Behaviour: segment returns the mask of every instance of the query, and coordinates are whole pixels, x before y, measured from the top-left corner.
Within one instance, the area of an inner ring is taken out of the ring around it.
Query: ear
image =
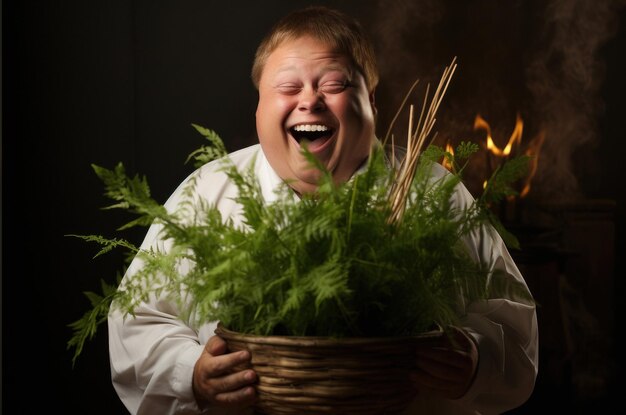
[[[373,89],[369,94],[369,100],[373,113],[375,120],[377,117],[377,109],[375,103],[375,89]]]

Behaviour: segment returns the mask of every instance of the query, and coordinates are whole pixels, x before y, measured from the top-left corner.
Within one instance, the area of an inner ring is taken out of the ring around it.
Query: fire
[[[523,122],[521,117],[518,112],[516,119],[515,127],[507,144],[504,149],[500,149],[494,142],[492,136],[491,129],[488,123],[479,115],[477,115],[474,124],[474,130],[484,129],[487,133],[487,149],[496,156],[501,157],[508,157],[511,153],[513,146],[519,147],[521,141],[523,130]]]
[[[444,156],[441,165],[450,171],[453,171],[454,168],[448,158]],[[454,153],[454,149],[450,143],[446,143],[445,152],[450,153],[453,157]]]
[[[479,115],[476,116],[474,123],[474,131],[481,130],[486,131],[486,146],[488,153],[501,161],[506,160],[508,157],[518,155],[522,139],[524,124],[519,112],[516,117],[515,126],[507,143],[504,148],[499,148],[495,143],[492,134],[490,126],[486,120]],[[530,156],[529,172],[527,176],[523,181],[519,195],[520,198],[527,197],[531,187],[531,182],[536,173],[538,165],[539,153],[545,139],[545,133],[542,131],[535,136],[529,143],[523,154]],[[488,168],[493,172],[492,159],[488,156]]]
[[[542,130],[538,135],[531,140],[525,153],[525,155],[530,156],[530,164],[529,173],[526,179],[523,187],[520,193],[521,198],[525,197],[529,193],[531,186],[531,182],[536,173],[538,165],[539,153],[545,139],[545,134]]]

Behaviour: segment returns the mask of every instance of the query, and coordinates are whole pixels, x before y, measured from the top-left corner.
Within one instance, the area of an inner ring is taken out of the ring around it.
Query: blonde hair
[[[320,6],[311,6],[292,12],[277,22],[261,42],[257,49],[251,73],[251,79],[258,90],[261,76],[266,62],[270,54],[285,41],[292,40],[309,35],[325,43],[351,58],[352,62],[364,77],[369,92],[373,91],[378,84],[379,76],[374,49],[367,35],[358,21],[336,10]]]

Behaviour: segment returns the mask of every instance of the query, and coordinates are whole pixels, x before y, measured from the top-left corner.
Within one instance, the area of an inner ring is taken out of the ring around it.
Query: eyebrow
[[[336,63],[330,63],[322,68],[321,73],[322,75],[328,72],[337,71],[343,72],[351,78],[352,77],[353,71],[348,67],[344,65]],[[293,65],[288,65],[290,66],[283,67],[277,70],[276,74],[292,71],[296,71],[299,69]]]

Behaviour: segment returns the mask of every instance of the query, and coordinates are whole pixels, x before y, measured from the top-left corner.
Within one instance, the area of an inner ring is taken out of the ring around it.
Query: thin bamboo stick
[[[430,85],[427,86],[417,125],[414,131],[414,106],[410,105],[407,139],[407,152],[396,174],[396,179],[392,185],[388,199],[391,212],[388,221],[390,223],[397,223],[401,220],[405,210],[408,197],[415,174],[419,158],[426,140],[430,136],[436,122],[436,114],[450,83],[457,66],[455,57],[449,66],[445,68],[438,85],[433,95],[429,100]],[[409,94],[407,94],[401,108],[405,103]],[[391,123],[396,121],[399,111]]]

